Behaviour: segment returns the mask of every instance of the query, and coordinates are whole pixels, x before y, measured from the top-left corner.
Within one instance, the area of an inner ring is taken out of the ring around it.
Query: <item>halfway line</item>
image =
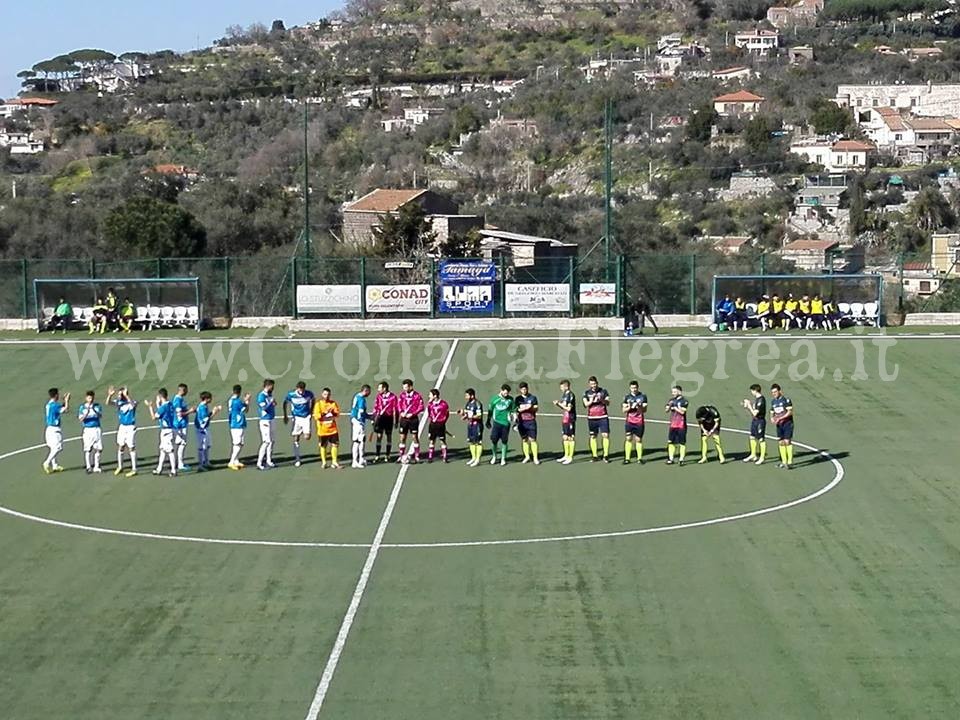
[[[403,486],[404,480],[410,466],[404,463],[400,469],[389,499],[372,542],[355,589],[322,674],[311,704],[306,716],[306,720],[316,720],[321,710],[367,586],[375,563],[383,544],[383,540]],[[454,354],[459,343],[459,339],[454,339],[441,369],[435,387],[440,388],[448,371]],[[420,422],[419,433],[422,434],[428,418],[426,411]]]

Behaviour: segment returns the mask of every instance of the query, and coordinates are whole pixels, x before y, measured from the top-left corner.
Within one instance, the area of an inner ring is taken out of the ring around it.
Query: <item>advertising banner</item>
[[[297,314],[336,313],[360,313],[362,309],[362,291],[360,285],[298,285],[296,294]]]
[[[570,285],[565,283],[557,283],[553,284],[505,284],[505,308],[507,312],[568,312],[570,308]]]
[[[373,313],[415,313],[422,312],[426,313],[431,312],[432,298],[430,285],[423,284],[421,285],[371,285],[366,288],[366,311]]]
[[[440,305],[439,309],[441,313],[491,313],[494,308],[493,285],[443,285],[441,289]]]
[[[439,265],[439,279],[441,284],[456,285],[493,283],[497,277],[497,267],[494,262],[483,260],[442,260]]]
[[[581,283],[579,287],[579,301],[581,305],[612,305],[616,304],[616,283]]]

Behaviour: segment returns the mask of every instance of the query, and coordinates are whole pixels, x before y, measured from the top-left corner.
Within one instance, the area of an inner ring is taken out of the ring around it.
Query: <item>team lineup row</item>
[[[509,384],[503,384],[485,408],[472,388],[465,391],[463,408],[453,411],[438,389],[431,389],[427,400],[414,388],[413,380],[403,380],[400,394],[392,392],[387,382],[379,383],[372,409],[368,404],[372,386],[364,384],[354,396],[349,411],[352,468],[366,467],[366,443],[375,438],[374,462],[392,461],[394,431],[398,434],[397,463],[420,462],[421,417],[425,421],[429,443],[427,461],[432,463],[438,450],[441,461],[448,462],[447,424],[453,412],[465,422],[471,467],[477,467],[482,461],[484,428],[489,431],[492,453],[490,464],[506,465],[511,434],[515,428],[520,437],[524,463],[540,464],[538,428],[539,401],[525,381],[520,383],[515,397]],[[153,474],[161,475],[168,464],[171,477],[190,470],[185,461],[191,415],[197,441],[197,471],[211,470],[211,421],[224,410],[207,391],[201,392],[195,406],[187,401],[188,386],[181,383],[172,399],[164,387],[146,405],[159,430],[159,460]],[[280,402],[283,423],[291,426],[294,466],[302,466],[301,442],[309,440],[315,425],[321,466],[340,469],[339,458],[341,407],[326,387],[317,398],[301,381]],[[552,402],[560,411],[563,453],[558,462],[565,465],[572,464],[576,451],[576,429],[579,407],[586,411],[591,461],[610,463],[610,395],[592,375],[578,403],[567,379],[559,384],[560,398]],[[126,387],[108,388],[105,404],[114,407],[118,418],[116,475],[137,475],[136,437],[138,404]],[[632,381],[621,405],[625,423],[624,464],[643,463],[645,427],[649,404],[637,381]],[[87,473],[100,473],[103,444],[102,428],[104,409],[93,391],[87,391],[76,415],[81,425],[84,461]],[[260,442],[256,463],[259,470],[272,469],[278,403],[274,396],[275,382],[267,378],[255,400]],[[62,418],[69,410],[70,394],[51,387],[45,410],[45,442],[49,453],[41,466],[46,473],[63,471],[57,460],[63,448]],[[689,404],[680,385],[674,385],[664,409],[669,418],[666,464],[685,463]],[[793,462],[794,411],[792,402],[776,383],[771,386],[770,420],[776,427],[780,456],[778,467],[790,469]],[[767,401],[760,386],[755,384],[741,404],[750,418],[750,454],[742,461],[763,464],[766,458]],[[236,384],[226,406],[232,450],[227,468],[239,471],[252,396]],[[720,464],[726,462],[720,435],[722,415],[713,404],[698,407],[694,415],[701,432],[701,463],[707,463],[709,440],[713,441]],[[124,454],[130,459],[130,471],[124,471]]]

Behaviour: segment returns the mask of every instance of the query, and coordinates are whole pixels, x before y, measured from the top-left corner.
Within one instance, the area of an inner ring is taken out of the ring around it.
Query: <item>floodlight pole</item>
[[[612,187],[613,183],[612,168],[613,122],[613,99],[607,99],[605,105],[605,219],[604,236],[605,258],[605,279],[609,281],[610,272],[612,229],[613,224],[612,209]]]
[[[309,158],[308,129],[308,104],[305,97],[303,107],[303,129],[304,185],[303,193],[304,203],[304,228],[303,232],[304,246],[304,255],[308,258],[312,257],[310,218]]]

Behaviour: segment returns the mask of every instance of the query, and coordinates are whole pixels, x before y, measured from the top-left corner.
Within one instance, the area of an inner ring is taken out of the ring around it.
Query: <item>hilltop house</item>
[[[38,154],[44,151],[45,146],[43,141],[34,137],[33,133],[23,132],[13,132],[5,130],[0,130],[0,148],[8,148],[11,155],[29,155]]]
[[[410,108],[404,109],[403,115],[382,120],[381,124],[385,132],[391,132],[401,130],[412,130],[427,122],[430,118],[442,115],[445,111],[441,108],[425,108],[419,106],[416,108]]]
[[[412,203],[419,205],[425,212],[427,220],[431,222],[440,242],[454,234],[461,234],[484,226],[483,216],[459,215],[459,206],[445,197],[426,189],[377,189],[353,202],[346,203],[343,208],[343,241],[348,244],[361,247],[373,245],[376,240],[376,229],[380,227],[385,215],[397,215],[402,208]]]
[[[799,26],[811,26],[815,24],[818,15],[823,9],[825,0],[799,0],[790,5],[770,7],[767,12],[767,21],[776,28],[785,28]]]
[[[749,54],[761,57],[767,57],[776,53],[780,45],[781,36],[778,30],[769,30],[756,29],[735,34],[735,46],[744,50]]]
[[[823,272],[834,266],[831,257],[840,250],[840,244],[837,240],[801,239],[786,244],[779,253],[783,259],[793,261],[798,269],[813,272]]]
[[[753,72],[751,68],[744,66],[736,66],[717,70],[712,72],[713,79],[723,82],[737,81],[741,81],[752,78]]]
[[[931,247],[931,264],[937,272],[952,278],[960,277],[960,233],[933,233]]]
[[[725,94],[714,98],[714,108],[717,113],[722,116],[749,116],[757,113],[765,101],[764,97],[756,95],[746,90],[740,90],[736,92]]]
[[[839,85],[834,102],[841,107],[851,108],[856,113],[869,108],[887,107],[908,111],[916,116],[931,117],[960,117],[960,84],[944,84],[936,85],[931,82],[923,85],[898,85],[894,84],[880,85]]]
[[[836,141],[826,138],[816,138],[797,141],[791,144],[790,152],[805,158],[809,162],[821,165],[830,173],[841,173],[849,171],[862,171],[867,169],[869,159],[876,151],[874,144],[853,140],[840,140]]]
[[[877,107],[858,112],[857,119],[859,125],[878,149],[900,158],[905,158],[910,162],[922,163],[946,157],[954,147],[960,126],[960,122],[953,118],[915,117],[909,113],[903,113],[891,107]]]

